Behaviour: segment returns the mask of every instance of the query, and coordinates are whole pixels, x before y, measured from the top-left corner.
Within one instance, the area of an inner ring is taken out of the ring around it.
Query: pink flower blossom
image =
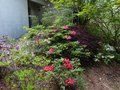
[[[64,64],[65,62],[66,64],[71,62],[70,61],[68,58],[65,58],[64,60]]]
[[[71,35],[70,37],[69,35],[65,37],[68,41],[69,40],[71,39]]]
[[[68,30],[69,28],[69,26],[65,25],[67,26],[63,26],[63,29]]]
[[[72,86],[74,83],[74,79],[69,78],[68,77],[65,81],[67,85]]]
[[[49,51],[49,53],[51,53],[55,52],[55,51],[52,47]]]
[[[71,31],[71,33],[70,31],[71,35],[76,35],[76,31]]]
[[[46,72],[51,71],[51,72],[54,71],[54,67],[52,65],[50,66],[45,66],[44,69]]]

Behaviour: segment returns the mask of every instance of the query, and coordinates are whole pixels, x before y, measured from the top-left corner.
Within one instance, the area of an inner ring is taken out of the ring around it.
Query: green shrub
[[[103,62],[106,64],[110,64],[109,63],[114,61],[115,59],[115,53],[114,55],[115,51],[114,47],[113,47],[108,44],[109,45],[104,45],[101,51],[98,52],[95,56],[95,61],[98,62],[102,61]]]
[[[97,11],[95,11],[97,12],[93,14],[93,17],[90,22],[90,28],[88,28],[92,31],[91,32],[95,31],[95,35],[97,32],[97,35],[101,38],[103,42],[107,43],[114,47],[117,53],[120,53],[120,34],[119,36],[120,32],[119,24],[120,20],[120,14],[118,2],[114,0],[107,0],[109,1],[105,1],[97,2],[99,3],[95,6]],[[91,28],[91,24],[93,26],[94,24],[95,28]]]
[[[60,10],[53,8],[49,8],[49,9],[45,11],[47,12],[44,12],[42,20],[42,24],[46,26],[50,26],[59,27],[66,25],[73,25],[73,13],[72,9],[70,9],[64,8],[64,10]]]

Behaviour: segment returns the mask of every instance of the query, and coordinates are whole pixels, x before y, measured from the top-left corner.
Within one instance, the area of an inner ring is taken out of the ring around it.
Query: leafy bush
[[[9,56],[12,60],[12,62],[8,65],[12,68],[12,72],[5,77],[8,87],[12,89],[19,88],[24,89],[28,89],[30,90],[38,88],[37,85],[38,82],[44,82],[42,81],[48,78],[44,78],[51,75],[44,76],[43,78],[44,73],[45,72],[40,70],[45,66],[51,65],[55,65],[56,69],[57,70],[56,64],[57,65],[61,65],[62,68],[62,63],[63,59],[61,58],[68,58],[71,60],[69,65],[72,65],[73,63],[74,67],[72,71],[71,69],[70,72],[66,70],[62,73],[61,74],[67,75],[66,77],[66,79],[68,75],[73,72],[74,74],[70,77],[73,78],[75,80],[75,84],[71,86],[81,86],[82,88],[82,78],[80,78],[79,77],[80,76],[81,77],[83,69],[81,68],[83,67],[79,67],[80,63],[82,57],[89,57],[90,55],[89,49],[88,51],[86,48],[87,47],[83,45],[79,45],[81,44],[73,38],[77,33],[69,28],[68,26],[65,26],[58,29],[58,28],[49,27],[47,28],[41,25],[31,28],[26,28],[28,32],[15,44],[15,47],[10,49],[11,54]],[[67,84],[58,82],[62,84],[57,84],[61,87],[62,85],[66,88]],[[59,72],[59,71],[60,70],[54,72],[56,73],[55,75],[57,76]],[[51,76],[52,79],[56,79],[55,78]],[[77,85],[79,81],[80,85]],[[62,80],[62,81],[63,82],[65,79]],[[77,80],[78,77],[79,80]],[[29,81],[29,82],[26,81],[30,80]],[[35,77],[32,76],[34,75]],[[10,83],[11,81],[11,85]]]
[[[120,34],[119,36],[120,32],[120,30],[119,26],[120,28],[119,24],[120,20],[120,15],[119,6],[116,4],[118,4],[117,2],[113,0],[109,0],[109,2],[107,1],[102,1],[97,4],[96,7],[97,12],[93,15],[93,19],[91,20],[91,24],[92,23],[97,26],[96,30],[96,34],[98,31],[99,33],[100,38],[102,35],[102,40],[106,43],[108,43],[115,48],[116,52],[119,53],[120,51],[120,46],[119,48],[120,44],[120,36],[119,38]]]
[[[72,86],[76,86],[82,89],[84,86],[84,84],[82,80],[82,74],[83,70],[84,69],[80,68],[80,63],[78,59],[77,61],[77,58],[70,61],[69,59],[65,58],[66,59],[60,58],[62,59],[57,59],[52,62],[53,64],[50,66],[45,66],[44,69],[46,78],[51,81],[56,84],[56,88],[54,88],[54,90],[57,89],[65,89],[72,88]]]
[[[11,49],[14,49],[12,48],[16,49],[16,46],[12,46],[14,45],[11,43],[9,38],[7,37],[9,36],[2,36],[4,37],[0,37],[0,79],[2,79],[13,70],[12,69],[10,66],[13,60],[10,56],[12,54]]]
[[[64,8],[71,9],[72,9],[73,13],[73,20],[75,24],[80,25],[85,25],[89,22],[91,15],[91,14],[95,13],[92,11],[94,10],[94,6],[98,0],[50,0],[52,4],[53,3],[55,7],[56,8],[60,10],[64,10]]]
[[[74,40],[73,36],[77,34],[76,32],[71,30],[72,31],[67,30],[65,30],[70,28],[67,26],[62,27],[64,28],[64,30],[58,30],[60,29],[51,32],[49,35],[50,37],[49,50],[49,54],[48,52],[47,56],[50,56],[51,59],[55,61],[51,62],[53,63],[53,66],[57,61],[59,65],[57,65],[61,67],[62,66],[60,62],[59,62],[59,58],[70,58],[74,64],[73,65],[75,64],[75,66],[76,68],[75,69],[74,67],[73,73],[75,72],[79,72],[78,73],[81,71],[77,71],[76,67],[77,69],[78,66],[78,70],[79,69],[81,70],[78,64],[77,66],[75,63],[77,63],[81,61],[80,59],[84,57],[89,57],[90,55],[89,49],[88,51],[85,47],[87,46],[84,46],[80,45],[80,43],[78,41]],[[62,85],[65,86],[64,79],[62,80],[63,81],[59,80],[62,76],[61,77],[56,80],[61,82],[57,82],[59,83],[63,82],[62,83],[62,84],[58,84],[58,85],[62,86]],[[67,71],[63,72],[60,73],[62,74],[69,75],[71,71],[67,72],[69,71],[65,72]],[[73,78],[77,78],[78,75],[78,78],[80,74],[76,75],[77,73],[71,77]],[[56,74],[60,74],[59,71],[55,71]],[[69,74],[66,73],[68,72]],[[58,60],[56,60],[57,58]],[[56,66],[55,68],[57,68]],[[60,68],[59,70],[61,70]],[[56,75],[55,76],[56,78]],[[76,81],[77,83],[77,80]]]
[[[42,24],[46,26],[50,26],[59,27],[66,25],[73,25],[73,13],[72,9],[70,9],[64,8],[64,10],[60,10],[53,8],[49,8],[49,9],[45,11],[47,12],[44,12],[42,20]]]
[[[22,90],[37,90],[43,88],[38,85],[38,83],[42,82],[44,80],[44,76],[43,78],[42,73],[40,73],[38,69],[38,72],[36,69],[30,68],[26,69],[28,68],[23,68],[25,69],[20,69],[15,71],[4,79],[6,80],[8,89],[14,89],[18,88]]]
[[[33,40],[31,39],[30,38],[37,35],[37,33],[35,33],[33,31],[28,33],[24,36],[28,36],[28,37],[20,39],[19,41],[14,44],[15,43],[11,43],[7,37],[3,37],[5,38],[1,39],[0,48],[1,53],[0,58],[0,79],[5,79],[8,89],[13,89],[20,88],[22,90],[32,90],[37,88],[38,90],[39,86],[37,83],[42,82],[44,78],[42,75],[43,74],[39,71],[41,70],[43,66],[48,65],[50,63],[50,59],[47,58],[41,55],[38,56],[33,53],[35,51],[28,50],[31,48],[26,48],[30,45],[32,45],[29,43],[33,43]],[[41,26],[37,27],[35,28],[41,28]],[[34,35],[32,34],[34,33]]]
[[[52,71],[52,66],[49,65],[53,65],[55,67],[57,71],[55,71],[54,77],[48,74],[46,77],[48,76],[52,78],[48,80],[46,81],[55,80],[54,82],[60,87],[67,86],[63,81],[65,80],[65,78],[61,81],[57,83],[56,80],[58,81],[61,78],[57,79],[53,78],[57,76],[62,69],[63,68],[60,69],[62,66],[63,57],[64,58],[68,58],[72,61],[70,61],[74,66],[73,71],[69,71],[65,70],[65,72],[61,72],[61,76],[63,74],[68,76],[71,72],[76,73],[70,78],[74,78],[76,83],[76,84],[73,85],[82,86],[82,79],[77,80],[77,79],[79,76],[81,77],[82,69],[78,64],[80,64],[81,60],[79,59],[83,59],[85,56],[85,58],[90,57],[91,53],[89,51],[86,47],[87,46],[82,45],[76,40],[73,37],[77,35],[76,31],[70,29],[69,26],[65,26],[60,28],[47,27],[49,28],[40,29],[42,27],[38,26],[37,27],[29,28],[28,27],[29,31],[28,34],[25,35],[28,35],[24,37],[29,37],[30,34],[31,37],[32,31],[34,28],[38,33],[34,36],[28,39],[33,41],[27,45],[29,46],[26,46],[28,51],[34,53],[32,54],[36,56],[32,56],[35,58],[31,58],[32,57],[28,54],[27,54],[28,59],[22,57],[22,58],[24,61],[28,60],[28,62],[32,64],[30,67],[33,67],[32,61],[37,57],[42,55],[41,59],[42,57],[46,58],[41,61],[48,60],[50,60],[49,64],[47,66],[48,69],[50,67]],[[22,41],[26,41],[26,38],[23,37]],[[80,84],[81,85],[76,85],[79,83],[77,83],[79,80]],[[39,63],[40,66],[44,66],[45,64],[40,65]],[[38,63],[39,62],[40,58],[38,58]],[[23,66],[25,63],[26,62],[23,62]],[[60,66],[61,67],[56,67],[58,66],[56,65]],[[58,71],[57,69],[58,68],[60,68],[59,69]],[[36,28],[39,27],[41,27],[40,28]],[[59,83],[61,83],[61,84],[57,84]],[[21,61],[22,63],[22,60]],[[62,76],[61,77],[62,79]]]
[[[115,54],[114,56],[115,51],[114,53],[115,49],[113,47],[108,44],[109,45],[104,45],[104,48],[103,46],[102,51],[98,51],[100,52],[96,54],[95,57],[95,61],[98,62],[102,61],[106,64],[107,64],[115,59]]]

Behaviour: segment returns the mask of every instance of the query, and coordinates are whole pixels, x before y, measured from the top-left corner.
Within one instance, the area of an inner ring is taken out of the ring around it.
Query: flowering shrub
[[[40,31],[39,35],[45,38],[40,39],[40,37],[38,43],[34,43],[36,49],[38,49],[39,47],[39,51],[35,50],[34,51],[35,54],[42,55],[50,59],[51,61],[48,65],[43,67],[43,71],[45,72],[45,76],[47,81],[50,80],[50,81],[53,80],[55,81],[53,82],[57,84],[59,88],[65,88],[73,86],[75,87],[76,86],[78,87],[82,85],[81,82],[82,82],[81,77],[83,70],[81,66],[80,67],[80,62],[83,57],[89,57],[90,55],[89,49],[88,51],[86,48],[86,46],[82,45],[76,40],[74,38],[75,35],[77,34],[76,31],[72,30],[70,30],[69,26],[65,26],[59,29],[58,28],[52,29],[54,28],[47,29],[47,33],[45,29],[43,30],[45,31]],[[40,48],[41,46],[43,48]]]
[[[29,51],[33,52],[35,56],[42,56],[47,58],[45,59],[51,60],[49,64],[44,66],[43,67],[43,72],[45,73],[46,81],[48,81],[52,82],[52,81],[57,84],[59,88],[77,87],[82,86],[82,72],[83,70],[81,66],[80,65],[81,59],[82,61],[85,56],[85,58],[90,57],[91,53],[89,51],[86,47],[85,45],[81,45],[74,37],[77,35],[76,31],[72,30],[69,26],[65,25],[67,26],[63,26],[60,28],[54,27],[56,28],[51,27],[45,28],[40,30],[38,34],[32,38],[30,38],[34,41],[28,45],[30,46],[27,46],[27,49],[29,49]],[[31,29],[32,30],[30,27],[29,30]],[[40,29],[35,29],[38,30]],[[68,82],[67,80],[68,78]]]
[[[83,69],[82,68],[80,65],[79,59],[74,59],[74,61],[67,58],[62,58],[60,59],[56,59],[56,60],[52,62],[52,66],[46,66],[44,69],[45,74],[47,81],[48,79],[50,80],[54,80],[54,83],[57,83],[57,86],[56,87],[64,89],[65,87],[67,90],[67,87],[75,86],[79,87],[82,81],[81,81]],[[79,77],[79,81],[78,79]],[[82,88],[81,86],[80,88]]]
[[[12,61],[11,65],[13,69],[13,73],[10,74],[12,75],[7,76],[6,79],[7,83],[12,82],[12,84],[8,84],[15,88],[18,87],[25,89],[28,87],[30,89],[35,89],[36,87],[36,83],[38,82],[42,82],[44,78],[47,82],[49,80],[52,82],[53,79],[55,84],[56,82],[60,89],[61,88],[77,87],[82,86],[82,72],[83,70],[81,66],[80,67],[80,63],[83,57],[89,57],[90,55],[90,53],[86,46],[82,45],[76,40],[73,37],[77,35],[76,31],[72,30],[71,30],[69,26],[65,26],[66,28],[63,27],[59,28],[52,28],[54,27],[44,28],[46,27],[40,25],[32,28],[27,28],[28,33],[21,38],[18,43],[19,44],[15,45],[15,48],[11,49],[12,54],[9,56],[13,59],[13,63]],[[36,75],[34,76],[39,78],[37,79],[33,78],[32,75]],[[29,73],[27,73],[28,75],[28,77],[26,76],[26,71],[31,72]],[[31,70],[35,71],[30,75],[31,73],[32,72]],[[27,83],[27,82],[28,79],[31,81]],[[43,71],[40,70],[43,68]],[[25,83],[25,85],[21,83]],[[39,77],[37,76],[40,75]]]
[[[4,37],[0,37],[0,79],[3,78],[12,71],[12,67],[10,66],[13,60],[10,56],[12,54],[11,49],[14,49],[12,48],[16,49],[16,46],[13,46],[13,45],[10,41],[8,37],[9,36],[2,36]]]
[[[43,73],[38,71],[44,66],[49,64],[51,60],[43,56],[37,56],[37,54],[35,54],[33,50],[31,53],[31,50],[29,46],[32,45],[29,43],[36,43],[31,40],[29,40],[30,38],[33,34],[32,33],[34,32],[30,32],[30,37],[29,36],[25,38],[18,40],[20,41],[15,43],[15,44],[10,42],[8,38],[4,37],[5,38],[0,39],[1,43],[0,44],[0,52],[1,50],[0,59],[0,79],[4,79],[6,83],[5,84],[8,90],[11,89],[15,90],[13,89],[20,88],[22,90],[31,90],[41,88],[37,83],[42,82],[44,78],[42,75],[42,74]]]
[[[0,60],[1,64],[0,67],[2,64],[2,62],[7,64],[8,61],[9,63],[11,58],[8,56],[11,54],[10,49],[13,48],[12,44],[10,43],[7,36],[2,36],[4,37],[0,38]],[[3,64],[3,66],[4,66],[4,65]]]

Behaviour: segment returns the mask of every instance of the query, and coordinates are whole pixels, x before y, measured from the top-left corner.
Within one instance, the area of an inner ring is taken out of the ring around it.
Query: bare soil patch
[[[90,68],[86,68],[84,77],[88,84],[88,87],[84,90],[120,90],[120,64],[118,64],[114,63],[114,64],[107,65],[103,65],[95,66]]]

